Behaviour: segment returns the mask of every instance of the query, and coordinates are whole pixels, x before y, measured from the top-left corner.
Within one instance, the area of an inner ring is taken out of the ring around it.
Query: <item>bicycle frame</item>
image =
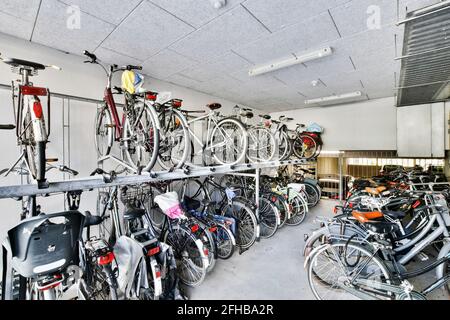
[[[211,125],[217,126],[219,121],[218,120],[218,113],[214,111],[212,111],[207,114],[203,116],[193,118],[193,119],[187,121],[188,123],[188,130],[189,134],[193,139],[190,140],[193,141],[197,142],[197,144],[201,146],[201,150],[196,154],[201,154],[206,148],[208,144],[208,140],[212,131],[214,127]],[[206,142],[204,143],[203,139],[198,138],[198,137],[193,131],[190,127],[191,124],[204,120],[205,119],[207,119],[207,129]]]

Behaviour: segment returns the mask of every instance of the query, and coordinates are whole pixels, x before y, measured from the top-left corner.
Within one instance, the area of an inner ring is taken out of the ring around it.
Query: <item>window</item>
[[[376,166],[381,167],[384,165],[397,165],[402,166],[406,168],[411,168],[417,165],[423,167],[424,170],[427,170],[429,166],[442,167],[444,166],[444,159],[414,159],[392,158],[347,158],[347,165],[366,166]]]

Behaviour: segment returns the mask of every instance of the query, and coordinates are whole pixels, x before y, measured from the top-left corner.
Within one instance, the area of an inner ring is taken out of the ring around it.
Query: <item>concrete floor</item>
[[[305,220],[300,226],[294,227],[285,226],[281,229],[270,239],[263,239],[241,255],[237,252],[228,260],[219,260],[212,272],[208,274],[205,280],[198,288],[186,288],[185,292],[191,300],[241,300],[245,299],[256,300],[304,300],[315,299],[308,285],[306,273],[303,267],[304,259],[302,252],[304,241],[304,234],[308,234],[318,228],[318,223],[313,220],[319,216],[332,216],[332,209],[337,201],[327,200],[322,200],[317,207],[312,209]],[[434,273],[431,272],[415,283],[420,288],[434,281]],[[442,289],[438,290],[427,298],[431,299],[449,299]],[[413,269],[415,263],[411,263]]]

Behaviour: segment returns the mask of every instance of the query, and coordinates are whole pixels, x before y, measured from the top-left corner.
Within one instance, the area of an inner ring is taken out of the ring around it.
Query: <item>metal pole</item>
[[[343,155],[340,151],[339,156],[339,201],[342,201],[343,199],[343,182],[344,184],[343,177]]]

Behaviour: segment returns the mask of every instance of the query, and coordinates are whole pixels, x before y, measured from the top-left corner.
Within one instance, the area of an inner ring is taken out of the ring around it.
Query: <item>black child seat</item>
[[[2,60],[4,61],[3,62],[14,67],[19,67],[21,66],[28,67],[32,68],[36,70],[43,70],[47,68],[43,65],[42,64],[29,61],[20,59],[10,58],[6,58]]]
[[[64,269],[71,264],[78,258],[78,242],[81,238],[84,222],[84,216],[78,211],[67,211],[64,212],[38,216],[23,220],[15,227],[8,231],[8,235],[11,247],[12,258],[11,265],[21,276],[29,278],[36,278],[58,272]]]
[[[220,103],[211,103],[207,105],[207,109],[208,108],[211,110],[216,110],[221,108],[222,107]]]

